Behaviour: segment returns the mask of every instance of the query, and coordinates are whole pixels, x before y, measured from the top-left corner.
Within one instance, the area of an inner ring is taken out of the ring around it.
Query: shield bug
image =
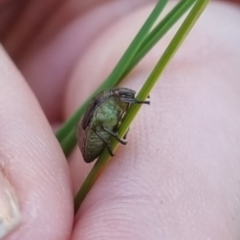
[[[131,104],[149,104],[149,101],[140,101],[135,98],[135,91],[127,88],[122,88],[118,87],[110,90],[105,90],[101,92],[91,100],[90,104],[88,105],[87,109],[79,123],[77,129],[77,134],[78,144],[85,162],[91,162],[99,156],[103,150],[105,146],[107,147],[109,154],[113,156],[109,141],[110,137],[113,136],[122,144],[126,145],[126,142],[118,137],[117,130],[119,127],[123,118],[128,110]]]

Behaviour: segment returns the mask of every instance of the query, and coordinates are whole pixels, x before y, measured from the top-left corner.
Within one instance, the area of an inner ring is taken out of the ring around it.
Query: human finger
[[[239,35],[237,22],[239,22],[239,10],[234,6],[217,3],[211,3],[165,73],[161,82],[151,94],[151,106],[142,110],[130,130],[128,146],[120,148],[106,170],[101,175],[82,205],[78,214],[74,231],[73,239],[113,239],[159,239],[163,238],[172,239],[237,239],[239,220],[237,216],[239,189],[239,149],[237,144],[240,140],[239,83]],[[71,114],[107,75],[127,45],[127,36],[131,38],[136,26],[134,23],[145,17],[150,10],[143,10],[127,18],[105,33],[102,38],[97,41],[76,68],[69,90],[66,107],[67,115]],[[122,85],[138,90],[142,82],[148,74],[165,46],[163,40],[161,45],[131,75]],[[81,160],[81,156],[76,154],[75,161]],[[94,71],[91,70],[93,62],[98,62],[94,66]],[[223,10],[228,18],[222,18]],[[170,34],[164,39],[169,41]],[[221,29],[212,27],[221,25]]]
[[[26,240],[35,239],[58,239],[67,240],[71,234],[73,211],[72,195],[69,171],[66,160],[58,143],[34,95],[17,69],[11,61],[4,50],[0,47],[0,87],[1,91],[0,98],[1,105],[0,110],[0,163],[1,167],[0,174],[0,184],[1,188],[0,203],[0,233],[1,237],[13,231],[6,239],[9,240],[22,239]]]

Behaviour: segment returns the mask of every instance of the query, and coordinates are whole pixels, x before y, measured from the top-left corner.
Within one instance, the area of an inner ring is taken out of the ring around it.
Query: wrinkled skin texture
[[[109,73],[135,34],[153,6],[151,1],[109,1],[53,0],[45,1],[1,0],[0,5],[0,37],[2,44],[0,51],[0,142],[0,162],[2,171],[6,172],[9,180],[15,189],[21,206],[22,220],[20,226],[7,236],[6,240],[22,239],[27,240],[60,240],[131,239],[198,240],[202,239],[221,240],[237,240],[240,236],[239,226],[240,222],[240,82],[240,32],[239,28],[240,16],[240,2],[221,1],[211,3],[165,72],[161,80],[151,94],[151,105],[143,107],[128,135],[128,144],[125,148],[121,145],[109,166],[99,178],[73,220],[73,197],[91,167],[83,162],[80,152],[76,149],[67,162],[56,140],[51,128],[66,120]],[[122,85],[138,90],[158,59],[160,54],[173,34],[172,30],[125,81]]]

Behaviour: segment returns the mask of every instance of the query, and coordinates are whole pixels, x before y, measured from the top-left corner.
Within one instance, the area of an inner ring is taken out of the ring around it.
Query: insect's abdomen
[[[89,131],[88,135],[85,141],[85,147],[86,145],[84,152],[84,158],[86,162],[91,162],[99,156],[103,150],[106,145],[106,144],[95,132],[91,131]],[[110,134],[105,131],[101,129],[98,129],[98,134],[100,134],[104,139],[109,140],[110,136]]]

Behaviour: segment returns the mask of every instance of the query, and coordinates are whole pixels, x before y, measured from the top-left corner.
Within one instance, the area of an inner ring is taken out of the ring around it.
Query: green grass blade
[[[132,42],[112,72],[109,76],[97,90],[89,97],[77,111],[59,130],[56,134],[56,136],[59,141],[66,156],[69,154],[76,143],[75,132],[75,127],[80,118],[84,112],[88,104],[92,97],[102,90],[113,87],[119,82],[121,77],[123,73],[127,68],[132,59],[136,54],[142,42],[150,31],[152,27],[169,0],[160,0],[157,4],[148,18]]]
[[[167,48],[158,62],[142,88],[138,94],[137,99],[142,100],[146,99],[152,89],[158,80],[160,76],[174,55],[189,32],[190,31],[209,1],[210,0],[198,0],[171,41]],[[107,149],[105,149],[93,167],[80,189],[75,198],[75,203],[75,213],[79,207],[96,180],[99,175],[105,168],[110,159]],[[136,105],[132,105],[118,132],[120,137],[123,137],[140,108],[142,106],[137,104]],[[111,148],[115,151],[119,142],[115,139],[111,139]]]

